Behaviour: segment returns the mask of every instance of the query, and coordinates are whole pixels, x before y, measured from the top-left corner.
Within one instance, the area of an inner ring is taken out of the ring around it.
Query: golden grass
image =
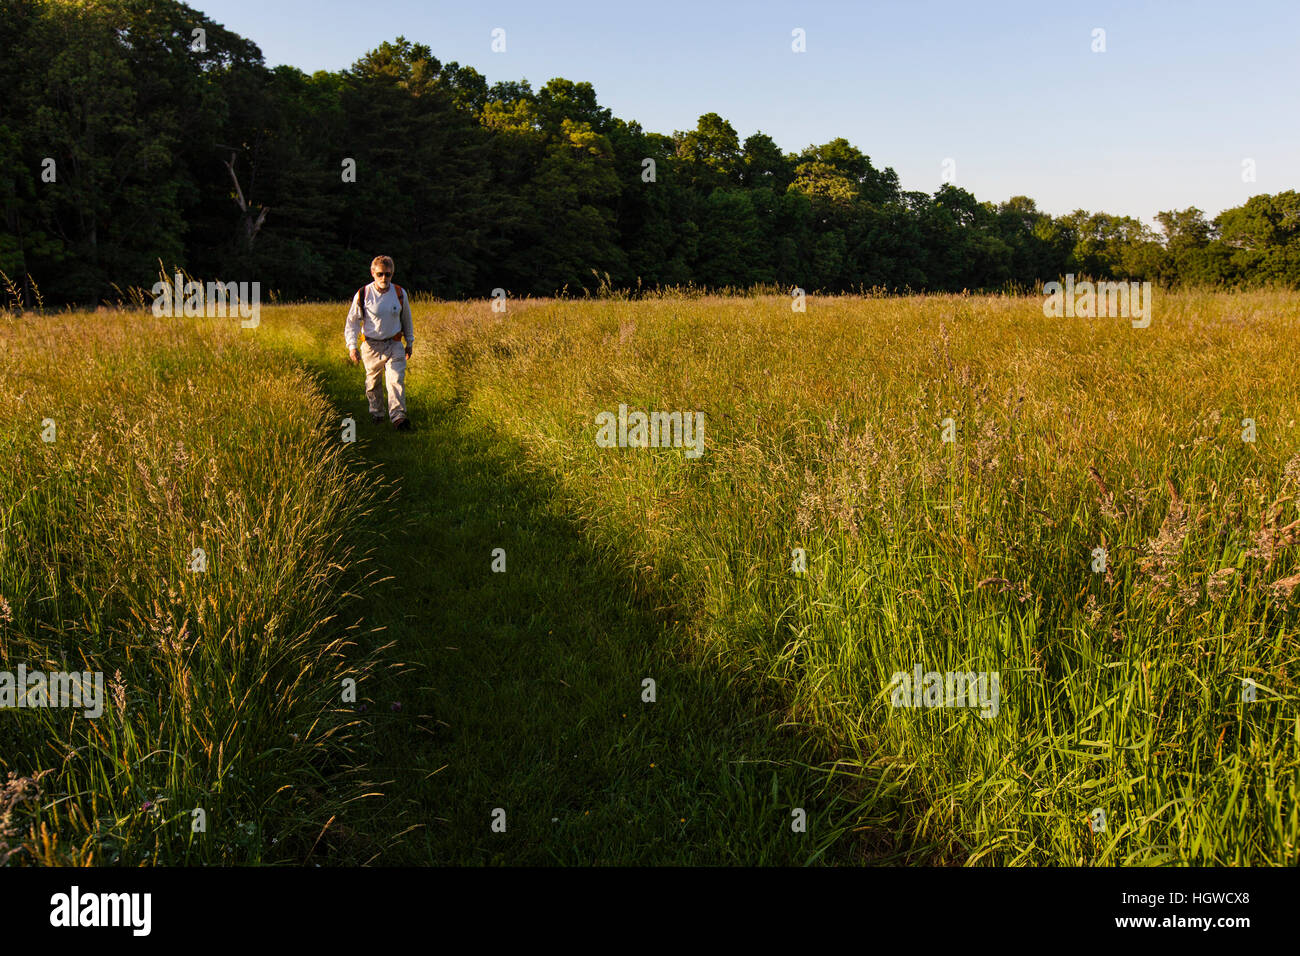
[[[4,669],[101,671],[112,696],[98,720],[70,710],[19,710],[3,714],[0,768],[26,778],[50,770],[21,858],[73,863],[232,862],[302,857],[323,824],[359,784],[342,776],[362,729],[339,694],[345,676],[362,682],[374,665],[334,619],[353,576],[354,553],[344,536],[370,499],[354,469],[345,468],[329,406],[304,373],[258,346],[236,323],[158,319],[144,312],[7,319],[0,370],[0,587],[8,612],[0,623],[0,660]],[[205,552],[206,570],[196,573],[195,548]],[[201,809],[207,830],[194,829]]]
[[[993,863],[1296,863],[1297,856],[1296,570],[1300,483],[1300,381],[1294,372],[1300,296],[1286,292],[1157,294],[1151,327],[1135,329],[1127,319],[1045,318],[1039,297],[811,298],[803,315],[782,298],[514,303],[503,317],[481,303],[426,306],[416,325],[444,354],[447,380],[477,413],[547,466],[596,541],[668,592],[695,625],[695,651],[783,690],[791,720],[825,736],[838,755],[902,808],[899,837],[932,859]],[[999,717],[986,721],[967,711],[890,708],[889,676],[921,662],[926,670],[1001,671],[1003,702]],[[700,410],[706,415],[706,455],[692,463],[677,449],[599,449],[594,416],[623,404],[644,410]],[[807,549],[808,574],[791,574],[793,549]],[[1242,703],[1243,678],[1259,683],[1257,701]],[[1089,814],[1104,808],[1108,828],[1093,833]],[[1106,571],[1091,570],[1095,548],[1107,549]],[[940,441],[946,418],[953,419],[957,441]],[[1244,419],[1254,420],[1255,441],[1243,441]]]

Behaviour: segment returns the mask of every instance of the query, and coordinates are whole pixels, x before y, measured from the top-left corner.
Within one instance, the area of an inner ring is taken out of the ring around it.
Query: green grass
[[[381,706],[401,703],[400,717],[387,717],[371,770],[391,784],[353,824],[385,848],[381,860],[390,863],[800,864],[834,842],[845,859],[861,841],[843,838],[844,795],[809,767],[817,751],[765,707],[758,688],[688,658],[677,618],[652,579],[622,572],[618,556],[595,551],[524,450],[470,412],[441,375],[434,349],[420,350],[407,377],[414,432],[400,433],[368,421],[357,368],[345,364],[335,308],[292,310],[293,332],[283,333],[279,311],[265,319],[267,340],[281,340],[318,373],[321,386],[343,416],[362,422],[353,454],[393,480],[395,496],[364,530],[386,579],[364,595],[366,616],[411,666],[381,689]],[[808,810],[810,833],[793,833],[790,812],[797,806]],[[643,679],[655,680],[656,702],[642,701]],[[505,550],[505,573],[491,571],[493,551]],[[496,808],[505,810],[505,833],[490,828]]]
[[[366,680],[380,664],[336,621],[347,585],[360,577],[350,532],[371,503],[359,475],[344,468],[339,451],[324,440],[327,405],[302,374],[253,344],[213,328],[191,328],[182,338],[168,324],[133,316],[107,325],[87,316],[33,323],[5,322],[0,426],[0,669],[101,672],[107,682],[103,716],[88,719],[79,709],[25,709],[0,711],[0,768],[7,776],[0,808],[0,856],[62,864],[223,863],[303,858],[313,850],[324,822],[368,790],[355,758],[366,728],[340,699],[344,679]],[[54,423],[53,442],[40,440],[46,419]],[[196,571],[195,549],[202,549],[207,569]]]
[[[267,307],[256,331],[214,324],[195,339],[142,335],[119,318],[61,320],[2,359],[0,590],[14,610],[0,628],[3,661],[85,659],[123,670],[135,724],[34,712],[0,715],[0,768],[27,777],[49,768],[40,798],[10,783],[15,860],[450,863],[617,863],[1296,864],[1300,727],[1296,692],[1300,454],[1293,352],[1300,302],[1295,293],[1202,294],[1159,295],[1150,329],[1119,319],[1044,319],[1038,298],[811,299],[804,315],[779,298],[526,302],[494,315],[486,303],[415,303],[417,347],[407,378],[414,432],[400,434],[367,419],[359,369],[344,362],[340,305]],[[704,412],[706,453],[596,446],[595,415],[621,405]],[[890,707],[891,674],[922,670],[1000,672],[1000,712]],[[209,800],[217,820],[203,840],[138,804],[158,792],[176,809]],[[185,575],[182,560],[205,521],[219,558],[209,576]],[[86,338],[51,379],[34,373],[62,327]],[[167,638],[186,624],[201,666],[179,669]],[[364,711],[337,698],[342,675],[357,674]],[[38,442],[44,409],[61,424],[54,447]],[[338,440],[345,414],[358,422],[354,445]],[[808,810],[808,833],[791,832],[794,807]],[[203,495],[209,467],[229,495]],[[807,573],[790,572],[794,548],[806,550]],[[641,701],[643,679],[656,680],[657,702]],[[491,571],[494,548],[506,550],[506,573]],[[1257,700],[1241,700],[1245,677],[1258,682]],[[1108,552],[1104,573],[1089,566],[1096,547]],[[1255,420],[1256,441],[1242,441],[1242,418]],[[312,728],[286,747],[288,726]],[[191,460],[171,462],[180,439]],[[939,440],[948,417],[958,440]]]
[[[496,317],[481,303],[426,306],[424,323],[451,384],[475,417],[514,439],[580,517],[584,535],[631,573],[651,577],[686,621],[686,647],[716,671],[744,673],[794,721],[827,741],[841,771],[861,775],[862,823],[914,861],[1022,864],[1295,863],[1300,822],[1294,799],[1300,765],[1295,678],[1297,498],[1300,494],[1300,392],[1286,345],[1296,334],[1300,300],[1292,293],[1161,295],[1152,327],[1136,330],[1124,319],[1045,319],[1038,298],[813,299],[804,315],[779,298],[523,303]],[[595,415],[618,407],[705,412],[708,453],[694,464],[672,449],[602,449],[594,443]],[[1003,707],[992,721],[966,710],[890,708],[890,674],[922,669],[1000,672]],[[789,573],[794,547],[807,550],[808,574]],[[1094,574],[1089,563],[1095,547],[1108,549],[1108,571]],[[1095,809],[1106,811],[1107,829],[1093,833],[1088,819]],[[1243,703],[1241,682],[1258,681],[1257,700]],[[955,421],[957,442],[940,441],[945,418]],[[1243,418],[1255,421],[1255,442],[1242,440]]]
[[[83,660],[76,666],[120,673],[126,706],[95,722],[57,709],[7,712],[1,769],[27,780],[41,773],[42,797],[17,806],[13,862],[81,863],[322,862],[344,863],[803,863],[843,836],[844,797],[808,765],[816,749],[774,717],[751,687],[689,660],[672,636],[681,630],[649,581],[620,573],[611,557],[594,552],[517,446],[469,417],[453,393],[425,394],[419,373],[411,375],[418,431],[400,434],[368,422],[357,369],[344,363],[330,310],[309,334],[302,326],[308,310],[273,310],[257,338],[214,325],[193,341],[158,338],[145,350],[119,328],[95,328],[89,344],[35,394],[18,392],[8,411],[2,587],[14,614],[3,626],[5,666]],[[52,323],[46,341],[11,356],[7,380],[20,383],[58,335],[89,320]],[[207,544],[212,563],[204,575],[184,571],[194,540]],[[357,705],[340,703],[340,680],[350,674],[361,681]],[[339,421],[349,412],[360,424],[355,445],[340,442]],[[810,834],[791,831],[793,807],[808,811]],[[53,445],[38,441],[42,416],[59,424]],[[491,551],[506,548],[507,572],[491,572]],[[193,807],[207,812],[207,832],[191,832]],[[646,677],[656,680],[656,702],[641,700]],[[497,807],[506,810],[505,833],[490,828]],[[836,852],[844,859],[860,841],[849,838]]]

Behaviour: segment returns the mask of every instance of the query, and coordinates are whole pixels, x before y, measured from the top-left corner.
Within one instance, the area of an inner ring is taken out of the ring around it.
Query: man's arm
[[[410,306],[409,293],[402,297],[403,307],[401,317],[402,328],[405,341],[405,351],[409,357],[412,350],[413,342],[413,324]]]
[[[356,352],[358,347],[358,337],[361,329],[362,309],[361,298],[365,290],[361,291],[354,295],[350,309],[345,322],[345,342],[350,355]]]

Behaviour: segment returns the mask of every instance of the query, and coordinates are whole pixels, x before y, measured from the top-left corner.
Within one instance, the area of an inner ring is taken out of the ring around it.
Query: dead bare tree
[[[256,236],[263,224],[271,207],[248,203],[239,181],[234,166],[238,150],[232,147],[219,146],[219,148],[231,150],[230,161],[222,161],[229,171],[235,190],[234,199],[241,212],[241,226],[247,248],[251,249]]]

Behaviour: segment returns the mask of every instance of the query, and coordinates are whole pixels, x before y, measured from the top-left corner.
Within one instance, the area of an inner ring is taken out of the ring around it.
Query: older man
[[[384,422],[384,391],[380,380],[386,385],[388,415],[395,429],[408,429],[410,425],[406,413],[404,379],[407,359],[412,355],[413,333],[410,306],[403,289],[391,281],[395,264],[390,256],[378,256],[372,261],[371,270],[374,282],[360,289],[353,299],[345,324],[345,339],[352,364],[363,360],[366,371],[366,393],[372,420],[376,423]],[[359,330],[364,336],[363,351],[358,350],[357,338]],[[405,337],[405,348],[397,341]]]

